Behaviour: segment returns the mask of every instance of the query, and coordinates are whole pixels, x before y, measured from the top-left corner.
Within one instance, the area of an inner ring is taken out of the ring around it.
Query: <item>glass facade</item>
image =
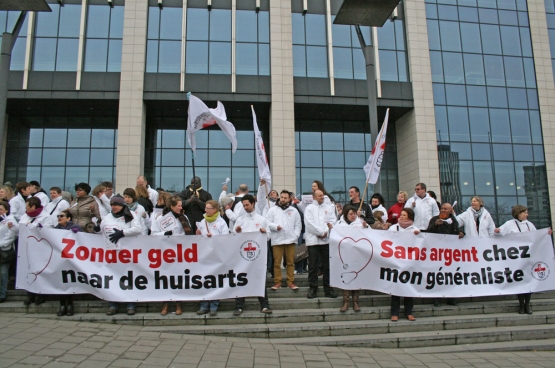
[[[310,194],[312,182],[317,179],[323,182],[327,190],[337,202],[345,203],[349,201],[348,189],[352,186],[357,186],[363,192],[366,180],[363,168],[375,143],[371,141],[368,121],[356,121],[348,120],[340,121],[297,119],[295,133],[297,190],[299,194]],[[381,191],[389,206],[395,202],[398,191],[396,136],[394,124],[388,126],[386,149],[379,179],[381,187]],[[369,185],[369,189],[364,198],[368,199],[368,193],[373,193],[373,185]]]
[[[211,193],[214,199],[218,198],[223,184],[228,176],[231,180],[229,187],[229,192],[235,191],[240,184],[244,183],[248,185],[251,193],[256,193],[259,181],[255,155],[254,136],[252,129],[252,119],[234,119],[229,116],[228,120],[233,122],[237,129],[238,148],[235,153],[231,154],[231,143],[219,128],[213,127],[195,132],[196,141],[195,174],[201,178],[203,187]],[[161,187],[168,191],[180,191],[190,184],[190,180],[193,176],[192,163],[193,156],[186,139],[186,118],[147,117],[147,141],[145,161],[145,174],[157,187]],[[268,126],[268,122],[258,118],[258,123],[265,141],[269,140],[262,130]],[[175,129],[176,126],[185,127],[180,129]],[[249,131],[239,129],[247,129],[251,127]]]
[[[40,12],[36,13],[36,18],[34,36],[34,46],[32,62],[32,70],[39,71],[76,71],[78,64],[78,51],[81,11],[81,4],[65,4],[62,6],[56,3],[49,3],[53,12]]]
[[[270,49],[269,38],[270,34],[269,23],[269,11],[236,10],[236,75],[270,75]]]
[[[25,54],[25,47],[27,39],[28,21],[28,15],[27,15],[21,29],[13,49],[11,59],[10,70],[24,70]],[[13,11],[0,11],[0,29],[2,33],[5,32],[11,33],[21,12]],[[0,46],[1,44],[1,36],[0,38]]]
[[[148,20],[147,45],[146,68],[146,73],[180,73],[181,59],[182,19],[183,8],[179,7],[165,7],[162,9],[156,6],[149,7]]]
[[[326,19],[324,14],[310,14],[292,13],[292,20],[293,58],[293,74],[297,77],[305,77],[328,78],[328,71],[326,29]]]
[[[10,116],[6,154],[5,181],[10,181],[14,184],[20,181],[38,180],[46,191],[53,186],[57,186],[74,194],[74,184],[81,182],[87,182],[93,187],[103,181],[113,181],[114,177],[117,135],[117,124],[115,118],[70,117],[65,116],[47,117],[36,117]]]
[[[124,6],[88,5],[84,63],[84,70],[96,72],[121,72],[121,61],[123,30],[123,24]]]
[[[459,210],[466,209],[473,194],[484,198],[487,207],[498,226],[511,218],[511,207],[517,203],[529,206],[531,220],[538,227],[545,227],[550,222],[545,170],[545,163],[528,16],[525,0],[484,1],[460,0],[427,0],[426,9],[433,83],[437,137],[439,148],[441,192],[444,200],[451,202],[457,200],[462,205]]]

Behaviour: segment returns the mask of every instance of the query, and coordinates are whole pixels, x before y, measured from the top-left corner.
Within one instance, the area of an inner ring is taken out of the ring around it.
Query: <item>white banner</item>
[[[349,290],[367,289],[400,296],[425,297],[461,297],[524,293],[554,290],[555,268],[553,245],[547,229],[486,238],[470,237],[460,239],[456,236],[426,233],[415,235],[411,232],[403,233],[337,226],[332,229],[330,237],[330,281],[332,286]]]
[[[43,228],[30,229],[21,225],[18,250],[17,288],[44,294],[92,294],[105,300],[122,302],[147,301],[185,301],[221,299],[264,295],[266,278],[266,262],[267,252],[266,235],[258,232],[214,236],[210,238],[198,235],[190,236],[147,236],[125,237],[120,240],[118,249],[107,249],[102,235]]]

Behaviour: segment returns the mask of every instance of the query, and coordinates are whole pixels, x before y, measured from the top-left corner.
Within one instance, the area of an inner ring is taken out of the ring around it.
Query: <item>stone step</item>
[[[555,323],[555,311],[537,313],[531,316],[527,315],[516,315],[512,313],[491,314],[487,315],[445,316],[424,318],[420,318],[413,322],[404,319],[394,323],[387,319],[325,322],[299,323],[261,323],[255,324],[251,323],[252,318],[249,314],[234,318],[241,319],[249,323],[243,324],[215,325],[201,325],[193,326],[189,325],[175,326],[146,326],[143,331],[185,334],[212,335],[227,337],[260,338],[287,338],[310,337],[339,336],[432,331],[441,331],[471,329],[475,328],[542,325]]]
[[[315,302],[312,308],[300,309],[280,308],[279,304],[272,304],[274,314],[266,315],[260,312],[260,307],[257,301],[248,299],[242,316],[233,316],[234,301],[222,301],[218,315],[214,317],[203,315],[199,316],[194,312],[198,307],[198,303],[183,303],[187,310],[180,316],[171,313],[164,317],[159,314],[161,304],[138,303],[137,308],[137,314],[133,316],[128,316],[123,312],[114,316],[106,316],[107,303],[102,301],[86,302],[75,302],[75,315],[71,317],[60,317],[68,320],[152,326],[209,325],[258,324],[304,323],[307,327],[310,323],[327,322],[380,320],[388,322],[390,317],[390,305],[370,307],[363,306],[361,312],[355,312],[351,309],[343,314],[339,310],[339,303],[329,309]],[[419,321],[428,317],[445,318],[450,317],[469,318],[506,313],[511,318],[523,318],[517,314],[517,301],[497,301],[484,303],[464,303],[456,307],[451,306],[437,308],[430,305],[416,305],[413,312]],[[7,302],[0,305],[0,312],[12,312],[27,313],[28,316],[57,319],[58,302],[47,302],[38,306],[26,308],[19,302]],[[538,316],[549,316],[549,323],[555,323],[550,319],[555,299],[539,299],[532,302],[535,314],[531,316],[525,316],[532,320]],[[169,310],[174,310],[171,304]]]
[[[341,346],[375,348],[408,348],[442,346],[446,345],[451,346],[507,342],[520,342],[528,340],[540,340],[555,339],[555,325],[551,324],[545,325],[533,325],[498,327],[487,327],[467,329],[434,331],[405,332],[340,336],[309,337],[291,338],[273,338],[263,340],[272,344],[277,348],[281,345]],[[260,339],[249,339],[249,343],[255,343]]]
[[[402,350],[405,352],[411,354],[430,354],[453,353],[463,353],[468,352],[472,353],[477,352],[498,352],[529,351],[551,351],[555,350],[555,339],[543,339],[539,340],[526,340],[510,341],[487,343],[435,346],[430,346],[414,348],[407,348]]]

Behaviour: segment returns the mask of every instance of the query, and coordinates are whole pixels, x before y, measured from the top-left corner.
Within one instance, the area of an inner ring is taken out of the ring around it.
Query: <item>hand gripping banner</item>
[[[211,236],[147,236],[125,237],[120,240],[118,248],[106,248],[102,235],[74,232],[62,230],[21,226],[19,239],[17,277],[16,288],[43,294],[92,294],[105,300],[125,302],[146,301],[187,301],[221,299],[254,296],[263,296],[265,291],[267,250],[266,235],[259,232]]]
[[[405,233],[348,227],[334,227],[330,235],[330,281],[332,286],[348,290],[368,289],[399,296],[418,297],[462,297],[513,294],[555,290],[555,265],[552,241],[547,229],[486,238],[470,237],[459,239],[454,235],[446,235],[423,233],[416,235],[411,232]]]

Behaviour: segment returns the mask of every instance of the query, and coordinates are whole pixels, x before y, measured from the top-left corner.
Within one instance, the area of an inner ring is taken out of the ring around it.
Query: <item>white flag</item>
[[[255,137],[256,157],[257,159],[258,171],[260,179],[266,180],[266,187],[271,189],[271,175],[266,154],[262,137],[257,124],[257,121],[254,109],[251,104],[251,106],[253,117],[253,125]]]
[[[236,130],[232,123],[228,122],[223,104],[218,101],[217,108],[211,109],[206,106],[203,101],[191,94],[189,100],[187,135],[189,144],[193,152],[196,153],[196,147],[195,132],[212,125],[217,124],[232,143],[232,154],[236,151],[237,147]]]
[[[387,126],[388,124],[389,109],[387,109],[383,125],[376,139],[375,144],[370,155],[368,160],[366,164],[363,168],[366,174],[366,182],[371,184],[375,184],[377,182],[382,164],[386,141]]]

